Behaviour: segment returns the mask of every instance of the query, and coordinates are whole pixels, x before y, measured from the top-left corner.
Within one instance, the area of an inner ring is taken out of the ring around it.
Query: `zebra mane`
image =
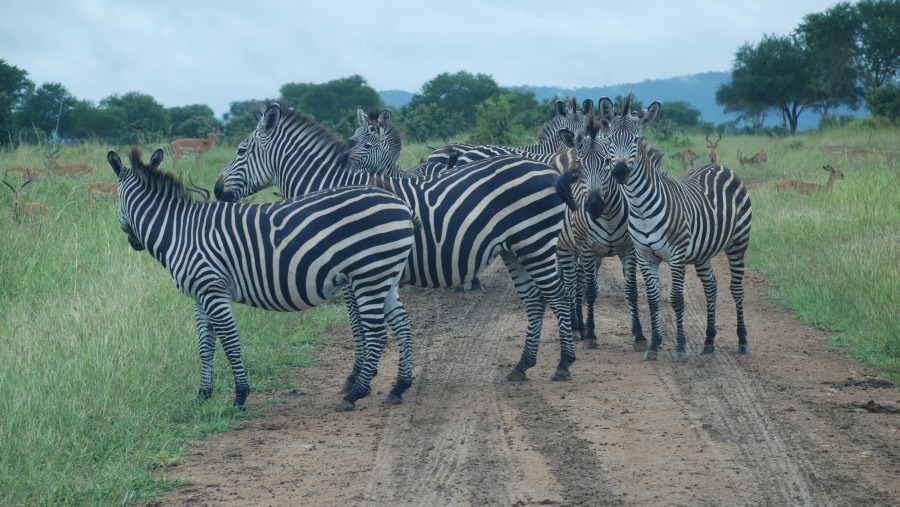
[[[627,116],[630,114],[630,110],[634,96],[634,92],[629,92],[625,99],[623,109],[622,116]]]
[[[132,170],[135,175],[144,187],[157,194],[161,194],[178,199],[183,202],[190,203],[197,202],[194,195],[194,191],[186,188],[180,178],[172,174],[164,172],[153,166],[146,165],[141,159],[141,150],[137,147],[133,147],[130,154],[130,159]]]
[[[303,131],[313,139],[314,144],[324,147],[331,146],[339,152],[339,159],[343,167],[350,155],[350,148],[346,141],[338,137],[310,116],[298,110],[283,99],[278,99],[256,104],[251,107],[251,112],[257,120],[261,119],[267,108],[275,103],[281,107],[281,118],[279,122],[279,126],[295,128],[299,131]]]
[[[605,130],[603,123],[601,119],[595,112],[591,112],[586,121],[585,125],[585,129],[591,139],[596,139],[601,132]]]

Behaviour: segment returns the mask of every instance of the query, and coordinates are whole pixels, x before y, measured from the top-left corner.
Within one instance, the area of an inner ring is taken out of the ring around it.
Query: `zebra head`
[[[276,102],[266,105],[264,110],[255,106],[252,112],[258,120],[257,127],[239,144],[235,154],[218,179],[214,188],[215,197],[221,201],[233,202],[274,184],[276,180],[275,164],[273,160],[274,152],[273,146],[282,116],[282,104]]]
[[[579,109],[575,96],[572,96],[568,102],[560,100],[555,102],[556,116],[541,127],[538,133],[538,138],[539,144],[545,144],[552,145],[556,148],[563,147],[565,143],[560,144],[559,132],[563,129],[567,129],[572,132],[578,132],[582,130],[585,119],[593,109],[593,99],[585,99]]]
[[[349,138],[348,143],[350,150],[350,164],[349,169],[353,171],[385,175],[392,175],[393,170],[398,167],[402,143],[400,135],[391,122],[391,111],[387,109],[380,111],[374,110],[366,114],[360,106],[357,111],[358,127],[353,136]]]
[[[133,214],[132,207],[133,196],[136,190],[144,186],[142,176],[149,171],[156,171],[163,161],[163,149],[158,149],[153,153],[149,165],[145,165],[141,160],[139,150],[135,147],[130,154],[131,168],[125,168],[118,154],[114,151],[108,151],[107,160],[118,179],[118,211],[120,227],[126,234],[130,245],[136,251],[144,250],[145,246],[136,233],[132,219]]]
[[[603,192],[607,192],[608,182],[604,182],[604,177],[608,178],[608,170],[605,174],[602,170],[608,166],[607,155],[608,157],[609,139],[605,134],[608,126],[599,116],[592,112],[578,131],[573,132],[567,128],[560,129],[559,136],[566,146],[575,150],[582,169],[582,178],[585,182],[589,190],[594,191],[599,189]]]
[[[636,160],[639,140],[642,136],[642,128],[654,121],[659,112],[660,102],[656,100],[647,108],[639,112],[630,110],[633,99],[633,93],[629,93],[625,99],[622,114],[616,114],[612,101],[607,97],[602,97],[598,103],[601,118],[609,125],[608,136],[610,143],[608,147],[608,160],[612,167],[612,175],[620,184],[625,182]]]

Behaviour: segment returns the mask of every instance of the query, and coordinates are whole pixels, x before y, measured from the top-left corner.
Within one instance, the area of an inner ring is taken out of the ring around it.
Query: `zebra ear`
[[[378,120],[379,124],[383,127],[386,127],[389,122],[390,122],[392,114],[389,109],[383,109],[379,115]]]
[[[642,127],[648,125],[654,121],[658,114],[661,105],[659,101],[654,101],[651,105],[642,112],[640,118],[640,123]]]
[[[566,116],[567,114],[567,104],[564,102],[566,101],[558,100],[555,103],[555,107],[558,115],[561,116]]]
[[[591,99],[585,99],[582,104],[581,111],[582,114],[586,116],[590,113],[593,108],[593,100]]]
[[[158,148],[152,155],[149,163],[149,167],[153,170],[157,170],[159,166],[160,166],[162,162],[164,157],[164,153],[162,149]]]
[[[558,133],[559,137],[565,146],[569,148],[575,148],[575,134],[569,129],[564,127],[560,129]]]
[[[356,114],[357,118],[358,126],[361,127],[367,127],[368,123],[368,117],[364,111],[362,107],[358,106]]]
[[[108,163],[116,175],[118,177],[119,177],[124,168],[123,168],[121,160],[118,154],[114,151],[109,151],[107,155],[107,159]]]
[[[267,107],[263,115],[260,119],[257,129],[261,135],[265,136],[275,128],[280,120],[281,114],[281,105],[274,103]]]
[[[615,117],[615,111],[613,103],[608,97],[601,97],[598,103],[598,107],[601,119],[609,125]]]

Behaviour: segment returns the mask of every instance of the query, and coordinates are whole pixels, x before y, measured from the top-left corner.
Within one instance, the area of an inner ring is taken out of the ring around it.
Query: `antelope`
[[[28,173],[30,173],[35,181],[39,181],[41,178],[41,171],[35,168],[21,167],[8,167],[6,171],[9,172],[15,172],[19,173],[24,177]]]
[[[4,175],[2,182],[13,192],[13,206],[14,204],[13,216],[15,220],[19,220],[20,215],[20,211],[29,218],[43,216],[45,217],[49,215],[49,209],[38,202],[24,203],[20,203],[20,193],[24,195],[23,189],[34,180],[29,171],[26,174],[26,178],[20,185],[18,190],[8,182],[8,170]]]
[[[223,133],[220,129],[215,128],[208,133],[207,139],[185,138],[172,141],[169,146],[173,154],[172,165],[174,167],[178,159],[185,154],[193,154],[195,158],[195,166],[199,166],[202,160],[203,153],[208,152]]]
[[[47,155],[45,162],[45,166],[47,170],[58,172],[65,175],[70,175],[87,174],[93,171],[92,165],[84,163],[76,164],[68,164],[60,165],[56,159],[60,149],[58,146],[55,151]]]
[[[683,164],[684,170],[689,170],[687,169],[693,168],[694,164],[698,158],[698,156],[692,149],[686,148],[679,152],[677,156],[680,158]]]
[[[118,184],[115,182],[97,182],[90,185],[85,189],[87,193],[95,196],[102,197],[116,196],[118,188]]]
[[[776,188],[782,190],[793,190],[803,195],[809,195],[818,191],[830,191],[835,180],[844,179],[843,173],[839,170],[834,168],[830,165],[827,165],[822,168],[829,173],[829,177],[825,185],[804,182],[796,179],[780,179],[776,181]]]
[[[717,150],[718,144],[722,137],[720,133],[715,142],[709,140],[709,136],[707,132],[706,136],[707,146],[709,149],[708,159],[708,163],[712,165],[717,164],[718,160]]]
[[[742,167],[747,164],[759,165],[767,163],[767,153],[764,151],[760,151],[751,157],[743,157],[740,151],[738,151],[738,157],[740,164]]]

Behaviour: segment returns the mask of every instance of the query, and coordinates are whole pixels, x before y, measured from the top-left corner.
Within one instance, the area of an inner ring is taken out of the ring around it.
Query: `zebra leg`
[[[642,273],[645,282],[649,309],[651,318],[651,324],[652,332],[651,341],[644,355],[644,360],[656,360],[658,355],[658,350],[662,342],[660,307],[659,278],[659,266],[658,261],[653,262],[640,258],[639,260]]]
[[[623,269],[623,274],[625,285],[625,293],[631,315],[631,328],[634,339],[633,351],[646,351],[648,346],[646,337],[644,335],[640,321],[637,301],[638,299],[637,274],[637,254],[632,245],[626,252],[619,254]]]
[[[557,263],[563,286],[568,296],[572,302],[570,309],[570,323],[574,342],[584,340],[583,328],[583,318],[581,312],[581,298],[579,294],[579,281],[578,277],[580,269],[577,256],[571,251],[565,248],[558,248],[557,253]]]
[[[211,324],[202,306],[199,301],[195,301],[195,311],[199,340],[199,354],[201,366],[201,377],[200,388],[195,401],[196,404],[201,404],[211,398],[213,390],[212,385],[213,364],[216,342],[216,336]]]
[[[359,315],[359,310],[354,292],[349,282],[343,289],[343,298],[347,309],[353,336],[355,355],[353,369],[346,379],[340,393],[345,394],[349,393],[353,386],[365,360],[366,353],[365,346],[365,337]]]
[[[715,349],[715,338],[716,334],[715,321],[715,316],[717,292],[717,285],[715,276],[712,267],[712,261],[710,260],[701,264],[696,265],[696,271],[703,285],[705,295],[707,304],[707,319],[706,336],[702,353],[705,354],[712,354]]]
[[[474,290],[483,291],[485,290],[485,288],[483,284],[480,279],[476,276],[472,279],[471,286],[471,290],[476,291]]]
[[[230,295],[226,292],[205,294],[200,303],[215,333],[218,337],[231,366],[235,384],[235,398],[233,405],[243,410],[246,399],[249,394],[249,386],[244,368],[241,359],[241,348],[233,313]]]
[[[744,250],[737,252],[727,252],[731,276],[730,291],[735,302],[737,318],[737,333],[739,341],[739,353],[746,354],[750,352],[746,329],[744,320],[743,303],[744,293],[743,289],[744,261]]]
[[[682,257],[676,257],[669,261],[672,283],[670,291],[670,301],[676,317],[676,361],[684,361],[688,355],[684,325],[684,291],[685,265]]]
[[[371,381],[377,374],[377,366],[387,340],[387,330],[385,324],[385,307],[387,287],[379,286],[380,287],[353,288],[358,304],[360,321],[366,338],[365,343],[366,357],[363,365],[356,377],[356,381],[350,392],[346,394],[336,408],[340,411],[354,410],[356,401],[369,395],[371,390],[370,385]]]
[[[586,332],[584,348],[593,349],[598,347],[595,326],[595,308],[599,295],[599,291],[597,274],[602,260],[593,254],[592,256],[582,258],[582,273],[583,281],[582,285],[583,289],[582,291],[587,309],[587,315],[585,321]],[[580,302],[577,305],[580,310],[581,305]]]
[[[540,335],[542,327],[545,304],[534,282],[525,271],[517,259],[510,252],[501,252],[501,257],[509,272],[517,292],[525,307],[528,322],[527,326],[525,344],[521,358],[512,371],[507,375],[506,379],[512,381],[526,380],[526,370],[535,365]]]
[[[386,319],[397,341],[399,350],[399,365],[397,381],[385,400],[386,404],[400,404],[402,400],[402,395],[412,384],[412,374],[413,334],[411,320],[399,299],[396,287],[393,287],[387,296],[385,307]]]

